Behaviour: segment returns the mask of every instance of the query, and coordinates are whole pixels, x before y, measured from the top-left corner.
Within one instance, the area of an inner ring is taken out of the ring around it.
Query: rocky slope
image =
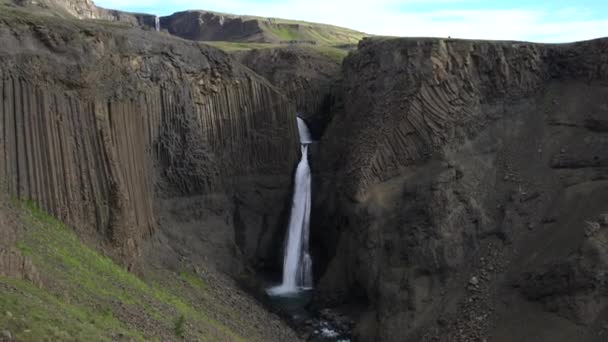
[[[243,16],[199,10],[178,12],[168,16],[160,17],[151,14],[126,12],[98,7],[92,0],[0,0],[0,5],[22,8],[43,15],[51,15],[67,18],[71,17],[81,19],[103,20],[155,30],[165,30],[172,34],[185,39],[200,41],[210,41],[277,44],[298,44],[332,46],[344,49],[353,47],[366,35],[361,32],[331,25],[275,18],[267,18],[251,16]]]
[[[0,341],[78,340],[115,341],[147,341],[152,340],[175,341],[245,341],[295,341],[299,338],[280,321],[277,316],[269,313],[224,276],[201,264],[193,268],[185,263],[175,272],[154,264],[147,268],[144,276],[136,276],[82,243],[73,230],[37,208],[35,204],[12,200],[4,192],[0,194],[0,295]]]
[[[257,43],[300,43],[330,45],[356,44],[364,35],[363,33],[348,29],[329,25],[274,18],[267,18],[248,16],[242,16],[206,11],[183,11],[161,18],[161,27],[170,33],[186,39],[202,41],[223,41]]]
[[[432,39],[364,39],[358,51],[345,59],[342,73],[345,109],[336,114],[321,142],[313,214],[313,242],[322,302],[348,309],[357,320],[355,338],[362,341],[419,341],[527,340],[534,335],[537,341],[604,340],[606,282],[603,275],[606,247],[602,241],[605,224],[597,223],[600,214],[608,212],[608,101],[608,59],[608,40],[599,40],[562,45]]]
[[[140,27],[154,30],[158,29],[159,19],[157,16],[143,13],[133,13],[107,9],[96,6],[94,2],[90,0],[0,0],[0,5],[22,8],[34,13],[45,15],[58,16],[64,18],[72,18],[102,20],[116,22],[127,25]]]

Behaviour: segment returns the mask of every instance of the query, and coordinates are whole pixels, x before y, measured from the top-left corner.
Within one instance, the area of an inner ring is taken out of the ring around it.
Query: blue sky
[[[497,0],[493,1],[471,0],[286,0],[173,0],[97,0],[96,4],[103,7],[162,15],[188,9],[202,9],[229,13],[265,16],[325,23],[351,28],[372,34],[399,36],[428,36],[468,38],[525,40],[541,42],[567,42],[608,36],[608,0],[582,0],[578,1],[552,0],[525,1],[521,0]]]

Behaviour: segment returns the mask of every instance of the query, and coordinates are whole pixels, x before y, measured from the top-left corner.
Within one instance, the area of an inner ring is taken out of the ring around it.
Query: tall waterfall
[[[160,20],[158,16],[155,16],[155,29],[156,31],[160,31]]]
[[[308,145],[313,142],[310,133],[306,124],[302,119],[297,118],[298,128],[301,146],[301,159],[297,167],[295,175],[295,184],[291,212],[286,240],[284,258],[282,284],[276,287],[271,288],[268,292],[272,295],[284,295],[293,294],[306,289],[311,289],[313,284],[312,273],[312,260],[309,253],[309,231],[311,204],[311,173],[308,162]]]

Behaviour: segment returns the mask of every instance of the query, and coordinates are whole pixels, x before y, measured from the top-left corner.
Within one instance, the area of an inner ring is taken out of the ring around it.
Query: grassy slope
[[[208,41],[204,43],[215,47],[229,53],[259,49],[276,48],[286,47],[290,45],[280,44],[256,43],[233,42],[219,41]],[[317,45],[301,44],[297,47],[306,48],[318,52],[339,63],[348,55],[348,50],[331,46]]]
[[[18,6],[11,0],[0,0],[0,11],[3,11],[17,9],[24,12],[26,11],[30,14],[43,15],[48,16],[52,16],[67,19],[73,17],[68,11],[52,2],[44,2],[45,7],[37,6]]]
[[[355,44],[365,36],[363,33],[335,26],[280,19],[272,19],[275,23],[286,24],[292,24],[297,23],[308,27],[306,36],[296,32],[300,30],[281,28],[276,28],[276,25],[265,25],[275,27],[276,34],[281,36],[283,40],[312,40],[317,41],[318,45],[304,44],[297,44],[301,47],[309,48],[322,54],[339,63],[347,56],[348,50],[338,46]],[[8,0],[0,0],[0,19],[11,20],[24,21],[45,25],[47,20],[51,20],[55,25],[58,19],[52,18],[56,13],[37,10],[34,14],[27,9],[16,7]],[[216,47],[229,53],[257,49],[285,47],[289,45],[282,44],[216,41],[209,41],[204,43]],[[129,25],[124,23],[101,20],[93,20],[81,21],[70,16],[61,19],[66,23],[78,26],[85,27],[90,23],[116,28],[128,29]],[[264,18],[252,17],[245,18],[262,20]]]
[[[344,28],[320,24],[292,22],[294,23],[271,23],[267,21],[260,21],[260,25],[262,29],[272,34],[281,40],[286,41],[294,40],[309,41],[315,41],[317,44],[328,45],[355,44],[365,36],[363,33]]]
[[[279,39],[287,41],[292,40],[311,40],[322,45],[333,45],[356,44],[364,37],[369,35],[362,32],[350,29],[332,25],[295,20],[245,15],[237,15],[211,11],[204,11],[232,18],[240,18],[245,21],[255,20],[259,22],[260,26],[265,32],[273,35]]]
[[[17,340],[25,341],[52,340],[95,340],[104,341],[130,339],[137,341],[179,339],[206,341],[231,341],[260,340],[253,331],[240,336],[209,316],[206,309],[238,323],[240,319],[232,309],[214,302],[213,296],[208,293],[202,279],[196,275],[184,273],[159,277],[160,281],[152,284],[143,281],[85,245],[64,225],[31,205],[17,204],[21,209],[20,220],[26,229],[17,246],[21,253],[29,257],[42,277],[43,286],[39,287],[25,280],[0,277],[0,328],[9,330]],[[205,305],[197,305],[192,298]],[[241,326],[247,326],[247,322],[240,322]]]
[[[298,44],[298,47],[309,48],[318,52],[338,62],[342,61],[349,51],[345,46],[355,46],[360,40],[369,35],[361,32],[341,27],[331,25],[301,21],[276,18],[268,18],[253,16],[240,16],[216,12],[210,12],[216,14],[235,18],[239,17],[246,21],[249,20],[254,20],[258,21],[261,29],[268,35],[275,38],[280,41],[314,41],[315,45],[309,44]],[[226,41],[209,41],[205,43],[221,49],[227,52],[246,51],[255,49],[274,48],[287,46],[284,44],[260,43]]]
[[[81,20],[60,10],[40,8],[36,6],[22,7],[18,6],[4,0],[0,0],[0,21],[4,21],[6,25],[11,26],[17,24],[39,25],[53,27],[61,26],[79,30],[92,29],[96,29],[100,27],[104,27],[110,29],[117,29],[121,30],[132,29],[132,26],[124,22],[120,22],[97,19]]]

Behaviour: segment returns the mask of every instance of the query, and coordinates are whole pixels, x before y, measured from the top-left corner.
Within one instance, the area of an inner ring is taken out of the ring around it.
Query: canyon
[[[603,233],[602,214],[606,213],[607,111],[606,94],[607,60],[605,39],[562,45],[543,45],[529,43],[397,38],[365,40],[343,63],[343,110],[336,111],[321,141],[312,224],[313,260],[328,260],[326,269],[318,270],[320,294],[335,305],[363,304],[355,331],[356,340],[415,341],[533,340],[538,341],[601,340],[607,311],[602,299],[605,288]]]
[[[193,11],[162,17],[101,9],[89,1],[50,0],[39,2],[0,2],[0,187],[0,289],[21,301],[26,293],[40,293],[93,313],[102,306],[125,332],[104,331],[103,339],[226,340],[293,341],[312,338],[310,324],[293,322],[267,303],[265,288],[280,277],[300,146],[296,117],[307,121],[314,144],[306,145],[312,176],[309,249],[312,257],[314,296],[306,308],[337,326],[354,341],[605,341],[608,329],[608,39],[562,44],[426,38],[369,37],[359,32],[325,25]],[[86,282],[70,295],[73,261],[60,267],[45,261],[55,255],[44,244],[69,242],[71,250],[86,249],[112,260],[111,275],[144,299],[129,300],[88,297],[92,293]],[[0,300],[0,333],[0,340],[27,340],[32,326],[15,323],[12,302]],[[32,227],[63,226],[67,228],[43,229],[45,239]],[[130,276],[163,289],[151,290]],[[75,237],[54,239],[55,230]],[[162,308],[152,316],[147,308]]]

